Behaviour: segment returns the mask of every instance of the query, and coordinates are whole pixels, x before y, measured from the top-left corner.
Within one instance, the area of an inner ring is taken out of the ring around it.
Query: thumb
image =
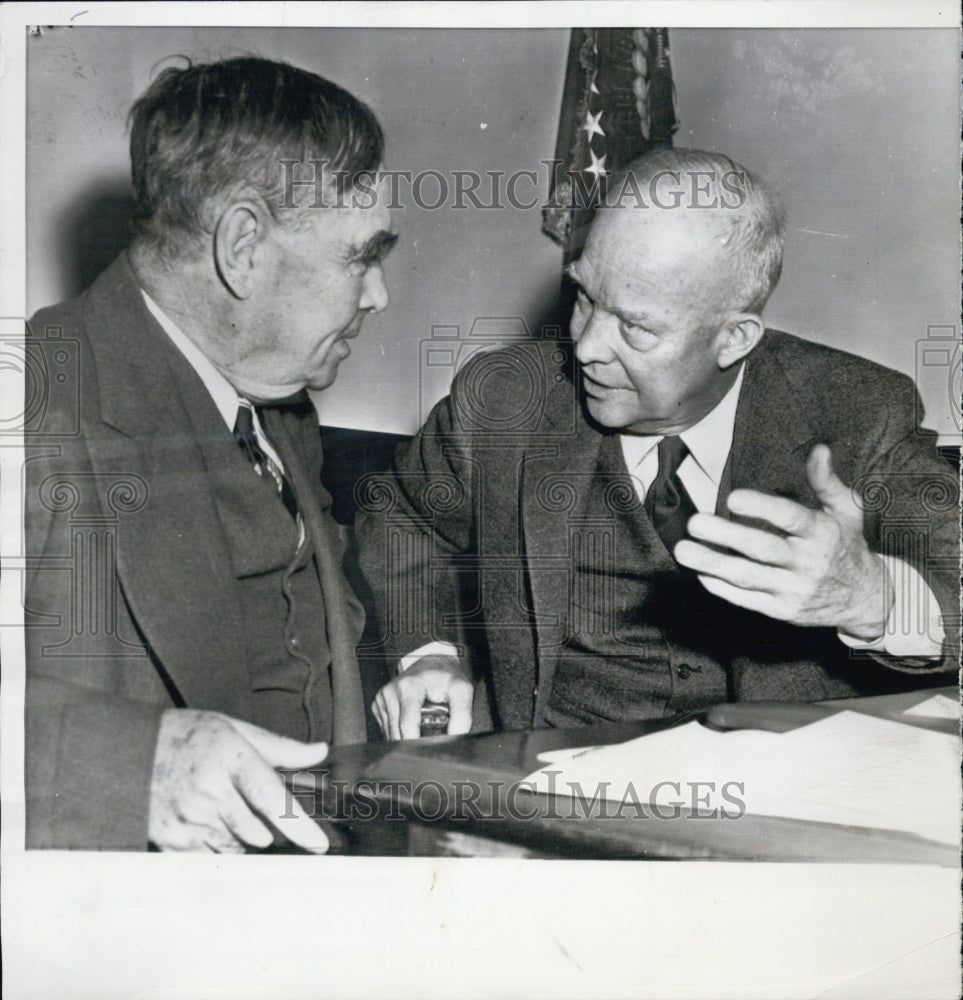
[[[862,521],[862,514],[850,488],[846,486],[836,474],[833,468],[831,450],[826,444],[818,444],[813,447],[807,460],[807,477],[810,485],[825,510],[845,519]]]
[[[449,722],[447,730],[448,735],[460,735],[470,733],[472,724],[472,711],[474,692],[473,685],[466,683],[452,684],[448,694],[449,708]]]
[[[325,742],[305,743],[282,736],[241,720],[230,718],[229,722],[238,734],[248,741],[271,767],[300,768],[309,768],[322,762],[327,755],[328,747]]]

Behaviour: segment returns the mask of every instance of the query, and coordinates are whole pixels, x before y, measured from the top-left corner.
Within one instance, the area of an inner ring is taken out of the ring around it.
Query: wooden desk
[[[956,867],[960,861],[957,849],[906,833],[753,815],[734,818],[696,816],[691,809],[679,808],[667,816],[623,814],[615,819],[603,804],[537,795],[518,787],[521,779],[541,766],[537,754],[552,750],[620,742],[678,724],[677,720],[607,724],[570,730],[549,729],[501,732],[469,737],[441,737],[334,748],[322,769],[296,778],[299,799],[312,814],[325,819],[335,852],[387,855],[507,855],[549,858],[633,858],[922,863]],[[726,728],[748,727],[787,730],[846,708],[887,718],[940,692],[956,699],[955,687],[817,705],[744,703],[701,714],[711,722],[717,714]],[[955,724],[943,724],[944,730],[954,731]]]

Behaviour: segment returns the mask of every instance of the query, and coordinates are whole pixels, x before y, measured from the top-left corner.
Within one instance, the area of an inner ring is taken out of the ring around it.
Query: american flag
[[[556,149],[553,186],[548,204],[543,208],[543,230],[566,249],[566,262],[578,254],[605,183],[605,177],[650,149],[671,146],[671,138],[679,124],[671,72],[668,33],[666,28],[610,29],[581,28],[572,31]]]

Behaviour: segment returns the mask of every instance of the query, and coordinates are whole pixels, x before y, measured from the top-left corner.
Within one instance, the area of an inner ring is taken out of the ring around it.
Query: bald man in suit
[[[400,450],[361,526],[366,572],[374,584],[381,632],[399,673],[377,696],[373,710],[389,738],[414,737],[424,702],[449,704],[449,732],[469,731],[478,675],[490,689],[496,723],[515,728],[668,717],[729,700],[811,701],[950,683],[957,671],[957,479],[935,449],[935,435],[918,428],[919,401],[910,379],[858,357],[765,328],[762,311],[781,273],[783,215],[760,179],[724,155],[679,149],[649,154],[612,179],[581,256],[569,269],[579,291],[571,323],[571,342],[524,343],[471,359],[411,445]],[[431,657],[404,655],[431,640]],[[459,603],[467,581],[475,606]]]

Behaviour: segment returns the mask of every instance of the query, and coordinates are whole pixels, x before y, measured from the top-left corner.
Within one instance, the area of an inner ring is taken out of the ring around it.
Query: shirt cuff
[[[458,658],[458,650],[453,644],[445,641],[435,641],[422,646],[401,658],[398,667],[398,673],[404,673],[418,660],[426,656],[447,656]]]
[[[939,603],[926,581],[911,565],[895,557],[877,554],[887,570],[887,584],[893,601],[883,636],[869,643],[839,631],[838,638],[850,648],[881,653],[897,658],[918,658],[937,659],[942,656],[942,647],[945,636]]]

